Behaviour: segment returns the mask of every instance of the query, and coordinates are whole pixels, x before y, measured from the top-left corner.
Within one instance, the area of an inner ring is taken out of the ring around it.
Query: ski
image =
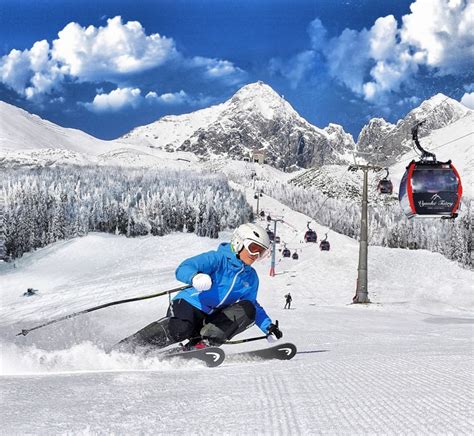
[[[267,360],[267,359],[290,360],[296,355],[297,349],[295,345],[291,343],[281,343],[268,348],[246,351],[233,354],[228,356],[228,359],[234,360],[235,359],[237,360],[249,358],[249,359],[256,358]]]
[[[208,347],[202,349],[184,350],[181,348],[175,348],[162,353],[160,356],[161,359],[168,359],[177,358],[181,359],[190,360],[195,359],[203,361],[208,367],[214,367],[219,366],[223,362],[225,358],[225,354],[223,350],[217,347]]]

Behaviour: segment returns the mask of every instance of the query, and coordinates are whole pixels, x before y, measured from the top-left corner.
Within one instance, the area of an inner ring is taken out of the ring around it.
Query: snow
[[[103,141],[78,130],[64,128],[9,104],[0,101],[0,167],[30,167],[62,165],[66,164],[87,165],[118,165],[132,167],[157,167],[182,170],[190,169],[189,162],[195,163],[198,159],[194,154],[183,152],[169,153],[146,146],[146,141],[134,143],[124,143],[120,141]]]
[[[113,141],[106,141],[100,140],[81,131],[74,129],[64,128],[14,106],[0,100],[0,150],[5,151],[22,151],[30,149],[41,149],[58,148],[88,155],[97,155],[111,150],[116,147]]]
[[[115,306],[54,324],[22,336],[15,336],[20,330],[80,310],[116,300],[154,293],[181,285],[174,279],[174,270],[182,259],[209,249],[230,238],[230,232],[222,232],[218,241],[186,234],[128,239],[114,235],[94,234],[78,239],[59,242],[18,259],[14,264],[0,264],[1,300],[0,318],[2,425],[3,434],[272,434],[471,434],[473,422],[473,273],[433,252],[369,247],[369,295],[372,305],[351,305],[357,274],[358,244],[354,240],[329,231],[330,252],[320,252],[317,245],[302,242],[308,218],[264,195],[259,204],[274,217],[282,216],[285,222],[278,225],[278,233],[291,250],[299,249],[299,261],[277,255],[276,277],[269,277],[269,258],[256,266],[261,280],[259,299],[271,317],[279,320],[285,341],[295,342],[299,352],[291,361],[226,362],[213,370],[197,362],[163,362],[122,353],[105,354],[104,349],[164,314],[168,303],[166,297]],[[223,346],[227,354],[266,345],[262,342]],[[292,310],[283,310],[284,296],[289,290],[293,297]],[[22,297],[28,286],[40,290],[37,296]],[[245,333],[248,337],[262,334],[255,326]],[[247,187],[248,200],[253,203],[253,188]],[[329,230],[317,225],[318,236]]]
[[[176,149],[198,129],[204,129],[217,120],[222,111],[227,107],[225,103],[196,111],[192,113],[175,116],[166,116],[155,122],[144,126],[137,127],[118,140],[126,144],[132,143],[135,144],[152,146],[162,148],[170,145],[172,149]]]

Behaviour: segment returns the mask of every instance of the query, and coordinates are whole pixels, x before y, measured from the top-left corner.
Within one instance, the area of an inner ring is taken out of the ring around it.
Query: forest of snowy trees
[[[3,171],[0,180],[0,258],[18,258],[24,253],[56,241],[84,235],[91,231],[107,232],[131,236],[148,235],[164,235],[174,231],[193,232],[200,236],[217,237],[220,230],[233,228],[253,218],[252,210],[242,193],[232,190],[225,176],[186,171],[131,169],[108,167],[64,167]],[[425,249],[439,253],[472,269],[472,202],[467,200],[462,203],[460,215],[456,220],[420,219],[407,220],[397,203],[369,204],[369,244],[410,249]],[[316,189],[260,180],[260,186],[265,193],[335,231],[357,239],[360,232],[360,202],[329,198]],[[238,183],[248,183],[249,179],[245,178]]]
[[[19,257],[24,253],[59,240],[81,236],[93,231],[122,234],[130,237],[149,234],[161,236],[175,231],[193,232],[200,236],[216,238],[221,229],[234,228],[252,218],[252,210],[242,193],[232,190],[223,176],[189,172],[178,172],[166,170],[137,170],[108,167],[63,167],[3,171],[0,180],[0,196],[4,203],[0,209],[0,237],[3,241],[3,257],[13,259]]]
[[[431,218],[416,218],[408,220],[400,208],[398,201],[394,204],[385,204],[369,205],[369,244],[394,248],[425,249],[440,253],[449,259],[454,260],[467,267],[472,269],[472,233],[473,205],[470,199],[462,202],[460,214],[456,220],[447,220]],[[295,210],[305,214],[334,231],[356,239],[359,237],[361,208],[360,202],[349,202],[327,197],[319,191],[313,188],[295,186],[290,184],[262,182],[261,186],[266,194],[280,201]]]

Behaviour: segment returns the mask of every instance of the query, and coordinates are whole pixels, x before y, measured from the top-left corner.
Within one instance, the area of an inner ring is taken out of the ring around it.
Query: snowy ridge
[[[66,164],[75,165],[115,165],[135,167],[140,166],[144,167],[165,166],[174,169],[185,169],[190,167],[189,163],[197,161],[195,154],[185,152],[167,153],[162,150],[156,150],[137,144],[127,144],[117,141],[102,141],[79,130],[64,128],[9,104],[0,101],[0,167],[8,168],[57,166]]]
[[[463,182],[463,196],[469,199],[473,197],[472,187],[473,183],[472,169],[474,165],[474,112],[467,110],[460,119],[444,127],[431,131],[429,135],[420,138],[421,145],[427,150],[435,153],[439,161],[446,161],[451,159],[459,173]],[[347,199],[361,198],[362,180],[362,173],[347,173],[347,165],[341,166],[328,165],[303,171],[297,176],[291,179],[291,182],[299,186],[308,187],[314,187],[332,198]],[[389,177],[392,181],[394,190],[394,197],[398,194],[399,185],[408,164],[412,159],[419,160],[419,155],[412,150],[410,145],[410,151],[399,157],[396,164],[389,167]],[[381,200],[376,189],[378,181],[387,174],[383,171],[379,173],[369,172],[369,201],[374,202]],[[374,127],[390,131],[395,127],[387,123],[382,119],[374,119],[367,129]],[[376,159],[372,162],[369,156],[370,163],[377,163]]]
[[[79,130],[74,129],[64,128],[7,103],[0,101],[0,151],[22,151],[30,149],[61,149],[86,155],[98,155],[110,151],[116,147],[113,141],[106,141],[100,140]]]
[[[212,106],[208,108],[199,110],[191,114],[177,115],[172,115],[163,117],[157,122],[143,126],[138,127],[121,137],[118,140],[126,144],[131,143],[141,145],[145,145],[152,148],[160,148],[170,152],[175,150],[198,129],[206,128],[210,124],[215,121],[223,110],[226,103],[218,105]]]
[[[59,165],[63,163],[82,165],[87,164],[138,165],[148,167],[159,165],[162,159],[166,162],[182,159],[196,161],[192,154],[200,160],[225,159],[251,159],[255,150],[264,150],[266,162],[275,167],[287,171],[327,165],[350,163],[356,146],[351,135],[345,132],[341,126],[332,123],[323,129],[314,126],[305,120],[280,96],[269,86],[260,81],[243,87],[231,98],[224,103],[184,115],[164,117],[154,123],[134,129],[128,134],[113,141],[103,141],[77,130],[63,128],[4,102],[0,102],[0,162],[3,167]],[[420,137],[431,131],[447,126],[473,113],[463,105],[439,93],[423,103],[395,125],[378,118],[372,119],[359,136],[357,150],[372,155],[370,160],[383,165],[397,161],[411,146],[411,126],[418,120],[426,118],[426,122],[420,132]],[[162,151],[175,152],[174,157],[165,156]],[[179,156],[177,152],[187,154]]]
[[[357,142],[357,151],[365,153],[369,153],[371,162],[383,165],[392,165],[411,149],[412,140],[411,129],[417,122],[425,121],[419,131],[419,137],[421,138],[430,134],[434,131],[450,125],[467,116],[471,116],[474,112],[462,104],[442,94],[437,94],[431,98],[425,101],[418,107],[409,112],[404,118],[398,121],[395,125],[387,122],[381,118],[374,118],[362,129]]]

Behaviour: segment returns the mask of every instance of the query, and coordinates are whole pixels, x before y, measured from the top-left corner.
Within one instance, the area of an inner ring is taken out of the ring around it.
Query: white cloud
[[[438,68],[442,74],[458,74],[462,71],[467,71],[474,67],[474,0],[465,1],[455,0],[418,0],[410,5],[411,13],[402,17],[403,24],[400,30],[401,42],[407,44],[423,58],[423,62],[430,67]]]
[[[0,81],[7,86],[29,99],[42,94],[46,94],[59,87],[66,78],[79,82],[96,82],[109,81],[124,89],[123,84],[127,78],[127,86],[131,86],[129,79],[132,75],[169,64],[173,65],[175,69],[187,71],[195,69],[197,74],[209,81],[219,81],[231,84],[237,83],[243,79],[245,72],[227,60],[207,58],[203,57],[185,58],[177,51],[174,41],[157,33],[147,35],[141,24],[136,21],[123,22],[120,15],[107,20],[107,25],[98,27],[92,26],[84,27],[74,22],[67,24],[58,34],[58,38],[53,41],[51,45],[46,41],[38,41],[29,49],[22,51],[14,50],[0,59]]]
[[[151,91],[144,97],[149,101],[154,101],[159,103],[168,104],[180,104],[193,101],[187,94],[187,93],[182,90],[174,93],[165,93],[159,96],[158,96],[156,92]]]
[[[245,73],[243,70],[235,66],[232,62],[225,60],[201,57],[197,56],[192,59],[189,63],[189,66],[193,67],[204,68],[204,76],[210,79],[223,79],[230,84],[237,83],[242,80]]]
[[[14,49],[9,54],[2,57],[0,61],[0,81],[28,99],[33,99],[36,95],[49,92],[53,89],[59,87],[64,75],[61,70],[49,56],[49,44],[45,39],[34,43],[30,50],[19,51]]]
[[[84,106],[94,112],[115,112],[129,106],[135,107],[140,103],[142,98],[140,88],[117,88],[109,93],[105,93],[96,95],[92,103],[85,103]]]
[[[318,51],[324,48],[327,42],[327,31],[320,19],[317,18],[312,21],[308,27],[308,32],[310,36],[312,49]]]
[[[96,113],[111,112],[116,112],[128,107],[137,107],[142,104],[167,105],[189,104],[195,106],[201,106],[209,103],[209,98],[203,97],[193,97],[189,95],[183,90],[172,93],[164,93],[159,95],[154,91],[150,91],[144,96],[139,88],[124,87],[126,88],[118,88],[108,93],[101,92],[95,96],[93,101],[89,103],[79,103],[89,110]]]
[[[470,92],[472,93],[465,93],[461,99],[461,103],[465,105],[467,107],[471,109],[474,109],[474,92]]]
[[[359,32],[351,29],[345,29],[340,36],[330,40],[328,45],[325,49],[325,53],[327,58],[329,71],[332,76],[337,78],[357,94],[363,94],[363,88],[364,80],[367,71],[369,47],[369,32],[365,29]]]
[[[407,104],[413,107],[417,106],[420,104],[421,100],[421,98],[414,96],[410,97],[407,97],[402,99],[397,102],[397,105],[402,106]]]
[[[314,51],[308,50],[298,54],[292,58],[285,62],[278,58],[274,58],[270,60],[269,68],[272,73],[280,73],[289,80],[292,88],[296,88],[308,72],[309,72],[313,69],[316,55]]]
[[[375,66],[371,69],[370,74],[373,80],[364,84],[363,87],[363,92],[364,98],[368,101],[374,101],[379,98],[383,98],[386,93],[393,92],[398,92],[401,85],[404,82],[418,70],[418,66],[409,54],[405,52],[399,55],[399,58],[395,61],[378,61]]]
[[[158,94],[156,92],[152,91],[151,91],[146,94],[145,98],[151,100],[158,99]]]
[[[53,59],[67,68],[69,74],[82,80],[103,80],[115,75],[134,73],[144,71],[161,65],[177,54],[173,40],[162,36],[157,33],[147,36],[141,24],[135,20],[123,23],[120,15],[107,20],[106,27],[98,27],[90,26],[85,28],[74,22],[69,23],[65,28],[58,33],[59,38],[53,41],[51,54]]]
[[[396,37],[397,35],[397,22],[393,16],[389,14],[389,16],[378,18],[375,22],[369,33],[369,56],[375,60],[384,60],[391,57],[392,54],[396,47],[397,43]]]
[[[378,18],[370,29],[355,30],[346,29],[339,35],[327,41],[325,29],[319,19],[314,20],[308,29],[313,50],[319,51],[325,55],[329,73],[355,93],[372,102],[384,102],[387,94],[400,91],[401,86],[415,76],[421,65],[426,66],[434,73],[440,75],[453,74],[458,76],[474,69],[474,0],[417,0],[410,5],[411,13],[403,16],[400,26],[392,15]]]
[[[50,103],[61,103],[61,104],[65,102],[66,100],[63,96],[59,96],[61,97],[54,98],[50,100]]]

